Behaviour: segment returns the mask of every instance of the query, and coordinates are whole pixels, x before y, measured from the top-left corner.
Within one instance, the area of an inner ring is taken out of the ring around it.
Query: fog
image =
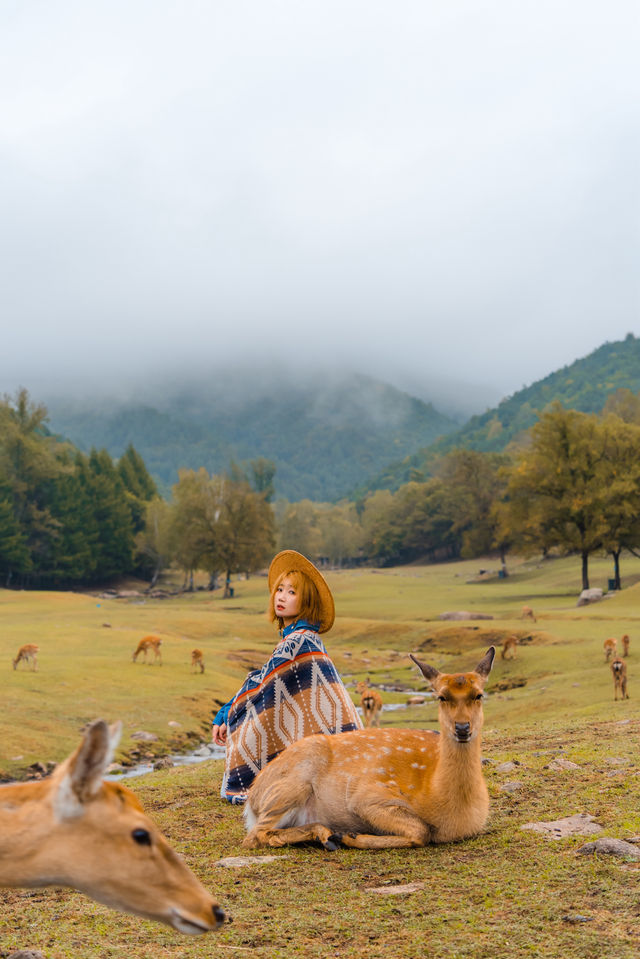
[[[157,389],[178,380],[225,374],[247,385],[258,380],[249,370],[322,377],[334,369],[376,375],[420,397],[474,412],[638,327],[638,9],[630,0],[472,3],[268,0],[145,2],[49,0],[48,4],[4,4],[0,10],[0,122],[0,253],[3,313],[0,389],[45,392]]]

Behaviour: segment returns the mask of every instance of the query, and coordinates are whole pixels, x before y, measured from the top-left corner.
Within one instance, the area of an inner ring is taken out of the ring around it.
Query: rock
[[[562,916],[562,920],[566,922],[573,923],[580,923],[593,921],[595,917],[588,917],[581,914],[569,914]]]
[[[440,614],[439,619],[444,620],[460,621],[469,620],[491,620],[494,618],[492,615],[479,613],[474,613],[466,611],[451,611]]]
[[[142,595],[139,591],[135,590],[121,590],[116,594],[118,598],[137,598]]]
[[[603,854],[616,856],[629,859],[640,860],[640,849],[628,842],[610,837],[603,837],[595,841],[586,844],[577,850],[577,854],[584,855]]]
[[[125,772],[125,767],[119,763],[113,762],[108,765],[107,770],[106,769],[107,774],[120,774]]]
[[[556,770],[564,770],[577,769],[581,767],[579,765],[571,761],[561,758],[559,758],[554,760],[544,767],[549,769]]]
[[[553,821],[545,822],[529,823],[522,825],[520,829],[534,831],[553,839],[560,839],[572,835],[591,835],[602,831],[602,827],[596,823],[590,814],[583,813]]]
[[[424,697],[416,696],[412,696],[407,699],[407,705],[421,705],[425,704],[426,700]]]
[[[241,868],[247,866],[259,865],[276,861],[282,859],[289,858],[285,855],[276,856],[272,855],[264,855],[260,856],[245,856],[227,857],[217,861],[213,864],[227,868]]]
[[[140,730],[135,732],[131,735],[131,739],[140,741],[149,742],[154,742],[158,740],[158,736],[150,732]]]
[[[8,955],[8,959],[46,959],[45,955],[42,952],[34,950],[19,950],[19,951],[12,953]]]
[[[168,726],[174,728],[181,728],[181,724],[180,722],[172,720],[168,722]]]
[[[424,882],[417,882],[413,883],[366,888],[365,892],[381,895],[397,895],[408,894],[419,891],[424,888],[425,884]]]
[[[192,755],[197,756],[195,757],[205,758],[209,757],[211,751],[208,745],[202,745],[197,749],[193,751]]]
[[[514,781],[504,783],[500,788],[500,791],[512,794],[518,791],[524,786],[521,782]]]
[[[598,588],[590,588],[582,591],[577,602],[578,607],[602,600],[604,594],[602,589]]]
[[[521,764],[516,761],[508,761],[497,766],[495,770],[499,773],[504,773],[511,772],[517,768]]]
[[[168,757],[164,757],[156,761],[155,761],[153,766],[154,770],[159,770],[168,768],[172,768],[175,764]]]

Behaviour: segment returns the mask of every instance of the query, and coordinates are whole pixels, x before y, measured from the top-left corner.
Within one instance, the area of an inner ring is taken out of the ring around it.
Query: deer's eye
[[[151,845],[151,836],[149,832],[145,829],[141,828],[137,828],[132,831],[131,836],[135,842],[141,845]]]
[[[447,700],[446,696],[442,695],[440,695],[439,697],[438,695],[438,700],[443,703],[447,702]]]
[[[481,693],[477,695],[476,694],[475,700],[477,701],[481,701],[483,698],[483,694]]]

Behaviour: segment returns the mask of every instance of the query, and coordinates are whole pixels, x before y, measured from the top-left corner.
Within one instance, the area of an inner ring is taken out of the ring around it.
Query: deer
[[[205,669],[203,651],[197,648],[192,650],[191,655],[191,663],[192,671],[194,671],[199,667],[201,673],[204,673]]]
[[[617,650],[617,642],[615,638],[609,638],[605,640],[603,645],[605,654],[605,662],[608,662],[611,656],[616,656]]]
[[[531,607],[525,604],[522,608],[520,619],[526,620],[530,620],[536,623],[537,621],[536,617]]]
[[[504,640],[501,652],[501,659],[516,659],[516,650],[518,643],[516,636],[510,636]]]
[[[629,656],[629,651],[630,639],[629,635],[626,634],[621,637],[621,641],[623,646],[623,655],[625,658]]]
[[[382,700],[378,691],[370,688],[367,681],[359,681],[356,686],[356,692],[361,695],[361,705],[363,716],[363,724],[365,728],[375,727],[380,727],[380,714],[382,710]]]
[[[17,669],[18,664],[22,661],[24,662],[26,667],[30,663],[33,671],[37,671],[37,654],[39,650],[39,645],[29,643],[20,647],[15,658],[12,662],[14,670]]]
[[[28,888],[55,885],[71,887],[108,906],[170,925],[181,933],[200,934],[217,929],[225,919],[224,912],[147,816],[134,793],[120,784],[102,781],[121,735],[122,723],[109,726],[103,719],[90,723],[78,748],[44,780],[0,786],[0,886]]]
[[[620,691],[622,700],[629,698],[627,690],[627,670],[626,663],[621,658],[617,657],[611,662],[611,667],[614,683],[614,700],[618,700],[618,691]]]
[[[481,763],[482,698],[484,685],[493,663],[496,650],[491,646],[473,672],[446,674],[410,655],[438,697],[440,734],[434,731],[396,728],[359,730],[333,735],[315,734],[292,743],[258,774],[248,793],[244,811],[246,834],[243,847],[275,846],[317,840],[330,852],[342,845],[360,849],[411,848],[472,837],[483,829],[488,815],[489,799]]]
[[[160,648],[162,641],[158,636],[149,635],[140,640],[136,649],[132,657],[132,662],[137,662],[137,658],[140,653],[144,653],[144,661],[146,664],[148,654],[150,650],[154,652],[154,663],[159,660],[159,664],[162,665],[162,658]]]

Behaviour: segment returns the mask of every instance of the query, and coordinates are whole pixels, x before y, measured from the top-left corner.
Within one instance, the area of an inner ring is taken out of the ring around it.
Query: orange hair
[[[300,598],[300,609],[298,617],[312,624],[320,624],[322,620],[322,607],[319,593],[314,583],[306,574],[299,570],[291,570],[281,574],[276,581],[270,596],[268,615],[270,620],[278,624],[278,628],[282,629],[284,625],[282,618],[277,615],[275,609],[275,595],[278,588],[285,579],[289,580],[292,586]]]

